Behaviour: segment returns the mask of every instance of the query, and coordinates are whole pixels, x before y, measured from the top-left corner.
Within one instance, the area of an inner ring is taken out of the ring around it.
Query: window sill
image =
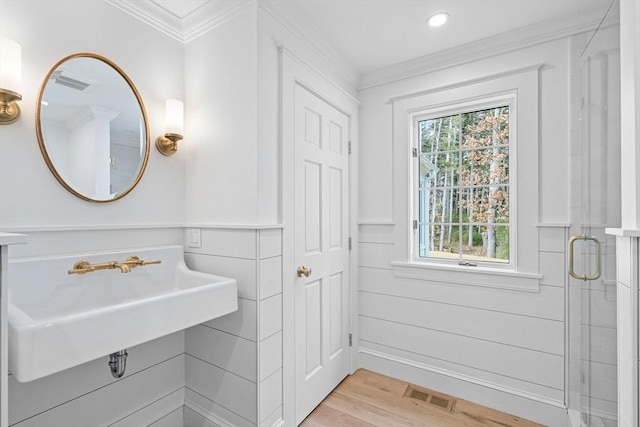
[[[479,286],[529,292],[539,292],[539,286],[543,275],[503,270],[477,266],[437,265],[428,263],[410,262],[392,262],[394,276],[400,278],[474,286]]]

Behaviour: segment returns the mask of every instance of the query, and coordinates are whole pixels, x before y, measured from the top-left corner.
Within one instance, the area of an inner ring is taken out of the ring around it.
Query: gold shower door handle
[[[601,277],[601,245],[598,239],[592,236],[580,235],[575,236],[571,237],[568,243],[569,255],[569,260],[568,264],[569,272],[570,276],[576,279],[587,281],[588,280],[595,280]],[[586,241],[593,241],[596,246],[596,270],[595,274],[589,276],[585,275],[579,275],[575,273],[574,268],[574,243],[579,240]]]
[[[299,266],[297,269],[297,273],[298,277],[302,277],[304,275],[305,277],[309,277],[311,274],[311,269],[303,266]]]

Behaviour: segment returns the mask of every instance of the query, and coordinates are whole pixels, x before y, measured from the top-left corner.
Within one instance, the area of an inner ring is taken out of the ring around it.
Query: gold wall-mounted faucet
[[[131,269],[139,266],[143,266],[151,264],[160,264],[162,260],[145,261],[136,256],[132,256],[123,261],[111,261],[104,263],[100,263],[92,264],[88,261],[82,260],[76,262],[71,270],[68,270],[68,274],[83,274],[106,269],[120,269],[121,273],[129,273]]]

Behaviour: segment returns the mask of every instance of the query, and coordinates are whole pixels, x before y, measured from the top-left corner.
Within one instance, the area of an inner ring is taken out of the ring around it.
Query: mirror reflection
[[[117,65],[106,58],[95,54],[81,53],[68,56],[57,63],[45,78],[40,94],[36,121],[39,143],[46,162],[53,174],[66,189],[82,199],[97,202],[107,202],[119,199],[131,191],[139,181],[145,169],[149,153],[148,123],[142,100],[131,80]]]

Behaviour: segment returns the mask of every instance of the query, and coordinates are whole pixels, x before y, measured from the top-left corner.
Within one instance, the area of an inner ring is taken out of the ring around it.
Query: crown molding
[[[174,15],[150,0],[139,0],[134,2],[122,0],[104,0],[109,4],[148,24],[175,39],[180,41],[184,41],[182,37],[182,30],[181,19]]]
[[[363,90],[414,77],[510,52],[556,40],[596,29],[600,22],[600,17],[590,16],[581,23],[570,27],[566,26],[566,21],[562,20],[550,22],[544,25],[532,25],[478,40],[436,53],[427,55],[362,74],[358,89]]]
[[[349,85],[355,95],[357,91],[360,79],[360,73],[350,62],[350,61],[323,39],[317,32],[313,30],[307,19],[293,3],[293,8],[291,3],[280,3],[276,0],[259,0],[258,3],[262,10],[269,14],[274,19],[303,43],[308,49],[314,53],[326,64],[331,68],[335,70],[340,80]]]
[[[292,8],[290,3],[285,4],[269,0],[209,1],[181,18],[170,12],[151,0],[104,0],[109,4],[120,9],[180,42],[186,43],[227,22],[251,7],[259,7],[298,39],[323,62],[336,72],[338,78],[348,86],[353,94],[357,91],[360,75],[359,71],[345,58],[331,46],[315,31],[310,31],[308,21],[295,5]]]
[[[241,13],[248,8],[257,4],[257,0],[238,0],[234,2],[210,1],[204,4],[182,18],[175,15],[151,0],[138,0],[134,1],[118,0],[104,0],[109,4],[152,26],[156,29],[181,42],[186,43],[223,24]]]
[[[258,0],[237,0],[233,2],[217,2],[211,1],[200,7],[197,11],[186,16],[183,20],[183,29],[184,41],[188,42],[197,38],[203,34],[224,24],[245,11],[258,4]]]

